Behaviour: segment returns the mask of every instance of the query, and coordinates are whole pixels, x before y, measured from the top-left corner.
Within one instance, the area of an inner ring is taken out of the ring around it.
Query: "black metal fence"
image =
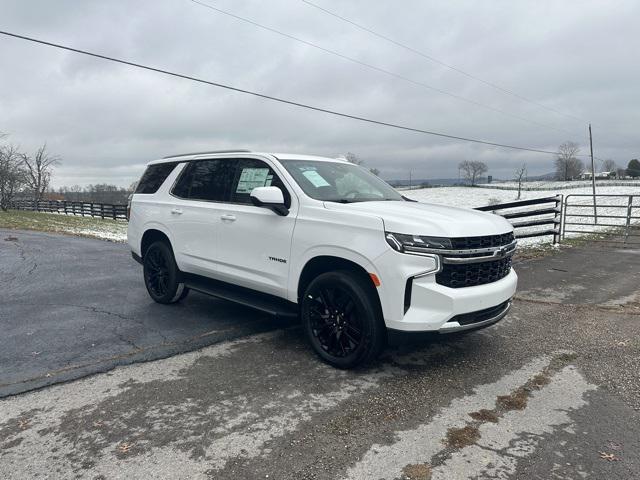
[[[557,196],[525,200],[487,206],[475,208],[477,210],[491,212],[503,216],[513,225],[516,238],[528,238],[552,235],[554,244],[560,242],[563,201],[563,195],[555,195]]]
[[[118,204],[110,204],[87,202],[77,202],[46,200],[42,200],[36,203],[34,200],[28,200],[24,199],[11,202],[10,209],[33,211],[56,213],[71,215],[96,217],[114,219],[121,219],[126,220],[127,216],[127,206]]]

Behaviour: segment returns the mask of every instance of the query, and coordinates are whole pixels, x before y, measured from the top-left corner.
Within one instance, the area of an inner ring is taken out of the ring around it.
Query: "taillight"
[[[128,196],[127,206],[126,213],[126,219],[128,220],[130,219],[131,209],[132,199],[133,195],[132,194]]]

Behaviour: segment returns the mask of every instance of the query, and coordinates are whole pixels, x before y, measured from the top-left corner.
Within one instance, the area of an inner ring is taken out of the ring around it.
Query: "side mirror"
[[[277,214],[283,216],[288,215],[289,211],[285,204],[283,194],[279,187],[271,186],[266,187],[257,187],[252,190],[250,194],[250,198],[253,204],[257,206],[269,208]]]

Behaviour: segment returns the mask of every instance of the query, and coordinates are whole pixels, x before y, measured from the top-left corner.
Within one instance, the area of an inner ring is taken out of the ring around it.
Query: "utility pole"
[[[413,171],[409,170],[409,190],[413,189],[412,188],[412,172]]]
[[[597,223],[598,219],[597,217],[596,196],[595,172],[595,168],[593,151],[592,130],[591,124],[589,122],[589,130],[590,150],[591,162],[592,184],[593,197],[594,217],[594,223],[598,224]]]

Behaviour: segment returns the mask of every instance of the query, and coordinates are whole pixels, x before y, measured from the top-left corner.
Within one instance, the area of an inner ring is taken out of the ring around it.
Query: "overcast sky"
[[[560,115],[506,94],[373,36],[298,0],[206,0],[202,1],[407,78],[509,113],[504,115],[357,64],[231,18],[187,0],[108,1],[100,0],[0,0],[0,30],[10,31],[322,107],[423,129],[554,151],[565,140],[577,141],[588,154],[587,123],[593,122],[595,155],[624,164],[640,155],[640,45],[638,1],[533,0],[527,1],[358,1],[312,0],[317,4],[456,67],[570,116]],[[334,156],[351,151],[379,170],[384,178],[425,178],[457,177],[460,160],[484,160],[495,177],[510,178],[523,161],[532,175],[552,171],[552,156],[485,147],[333,117],[191,82],[0,36],[0,130],[10,134],[9,140],[30,152],[46,140],[49,150],[63,159],[54,176],[54,186],[108,182],[124,186],[137,179],[147,161],[172,153],[236,147]]]

